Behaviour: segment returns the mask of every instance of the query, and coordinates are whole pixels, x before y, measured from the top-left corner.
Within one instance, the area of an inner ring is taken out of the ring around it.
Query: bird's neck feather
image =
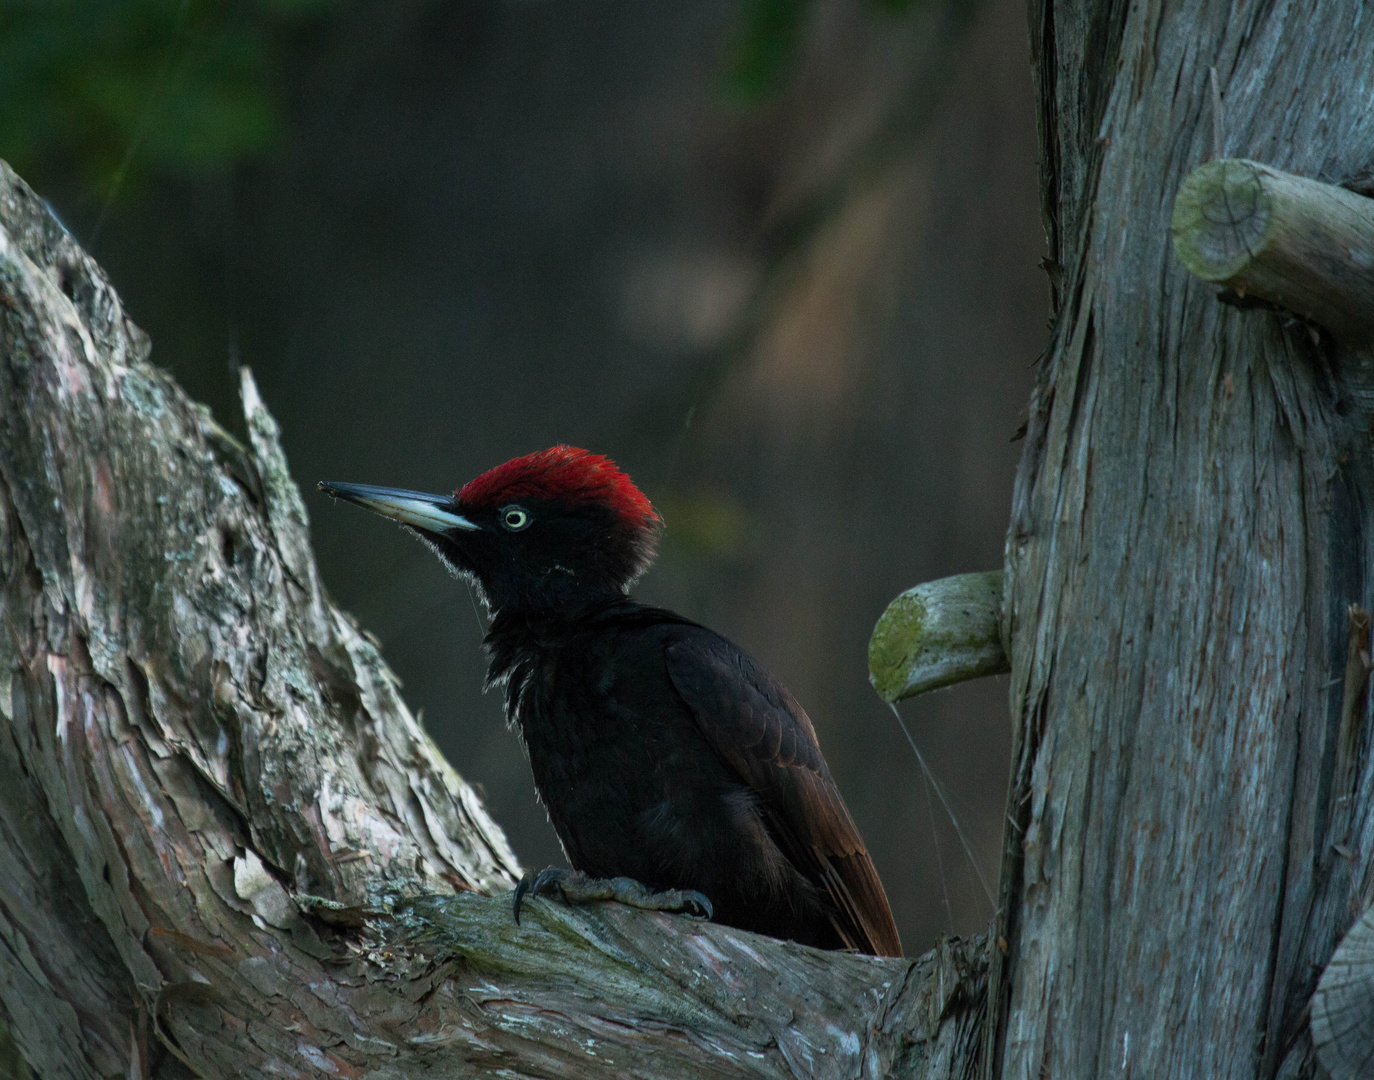
[[[495,610],[485,641],[489,662],[486,687],[504,686],[506,694],[508,719],[512,717],[524,681],[543,657],[606,615],[642,607],[620,591],[609,592],[580,598],[579,602],[550,605],[509,606]]]

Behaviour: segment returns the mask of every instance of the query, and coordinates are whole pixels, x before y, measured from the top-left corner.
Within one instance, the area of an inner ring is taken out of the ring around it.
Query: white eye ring
[[[522,530],[527,527],[530,522],[530,518],[527,512],[518,506],[508,506],[501,511],[501,522],[506,529],[513,532]]]

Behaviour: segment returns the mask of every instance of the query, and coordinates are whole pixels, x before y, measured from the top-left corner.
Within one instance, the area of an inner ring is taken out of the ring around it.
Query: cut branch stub
[[[890,703],[962,681],[1010,671],[999,628],[1003,589],[1002,570],[953,576],[913,587],[892,601],[877,622],[869,643],[870,680],[881,697]]]
[[[1222,159],[1203,164],[1184,181],[1175,200],[1172,222],[1175,252],[1188,270],[1202,279],[1220,284],[1240,298],[1252,297],[1281,306],[1326,327],[1343,344],[1367,349],[1374,338],[1374,201],[1337,186],[1299,177],[1245,159]]]
[[[1311,1029],[1313,1044],[1321,1063],[1334,1080],[1354,1080],[1369,1076],[1374,1068],[1374,909],[1370,909],[1350,930],[1333,955],[1322,975],[1311,1003]]]

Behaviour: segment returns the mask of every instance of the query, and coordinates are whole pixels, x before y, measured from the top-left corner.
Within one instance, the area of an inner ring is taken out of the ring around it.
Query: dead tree
[[[1367,688],[1374,518],[1371,191],[1374,163],[1374,23],[1357,3],[1031,1],[1031,41],[1041,106],[1042,183],[1055,321],[1031,404],[1003,571],[922,587],[898,602],[873,640],[874,683],[889,698],[1008,667],[1015,736],[998,916],[989,936],[903,962],[821,953],[678,917],[535,902],[525,930],[512,925],[504,893],[518,869],[499,831],[411,718],[370,641],[322,593],[273,423],[244,376],[248,446],[239,445],[154,368],[106,279],[11,172],[0,178],[0,1009],[21,1055],[38,1076],[458,1076],[1063,1077],[1122,1076],[1292,1077],[1361,1075],[1371,950],[1368,918],[1332,953],[1374,895],[1374,767]]]
[[[1313,1035],[1326,1068],[1337,1077],[1374,1075],[1374,1037],[1366,1004],[1374,989],[1373,929],[1362,923],[1312,998],[1338,940],[1374,899],[1374,763],[1367,692],[1374,539],[1374,211],[1373,23],[1361,3],[1031,2],[1031,45],[1040,100],[1041,176],[1055,319],[1033,396],[999,591],[978,574],[920,587],[896,601],[874,635],[874,685],[890,699],[1010,665],[1014,750],[981,1075],[1016,1080],[1053,1076],[1313,1076]]]

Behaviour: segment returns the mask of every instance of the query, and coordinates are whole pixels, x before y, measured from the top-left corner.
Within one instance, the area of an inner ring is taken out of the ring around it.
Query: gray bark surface
[[[1215,151],[1329,183],[1367,177],[1374,158],[1374,20],[1361,2],[1033,0],[1032,55],[1041,99],[1042,197],[1056,285],[1054,329],[1035,390],[1007,542],[1006,626],[1015,735],[999,930],[1009,949],[993,951],[988,1073],[1012,1079],[1054,1076],[1242,1077],[1313,1074],[1305,1011],[1321,967],[1374,888],[1374,781],[1366,701],[1356,703],[1360,734],[1347,788],[1336,785],[1349,604],[1369,607],[1373,493],[1363,368],[1284,315],[1218,304],[1215,286],[1191,278],[1170,249],[1170,214],[1182,181],[1214,152],[1212,68],[1225,106]]]
[[[0,1018],[37,1077],[336,1076],[939,1077],[968,1075],[979,1042],[987,959],[985,941],[947,942],[918,960],[884,960],[812,950],[705,923],[602,904],[577,910],[535,899],[516,928],[508,891],[519,869],[500,831],[410,714],[374,645],[321,590],[309,545],[306,514],[279,447],[276,427],[245,372],[243,396],[250,446],[241,446],[147,360],[148,342],[126,317],[110,284],[20,179],[0,163],[0,867]]]

